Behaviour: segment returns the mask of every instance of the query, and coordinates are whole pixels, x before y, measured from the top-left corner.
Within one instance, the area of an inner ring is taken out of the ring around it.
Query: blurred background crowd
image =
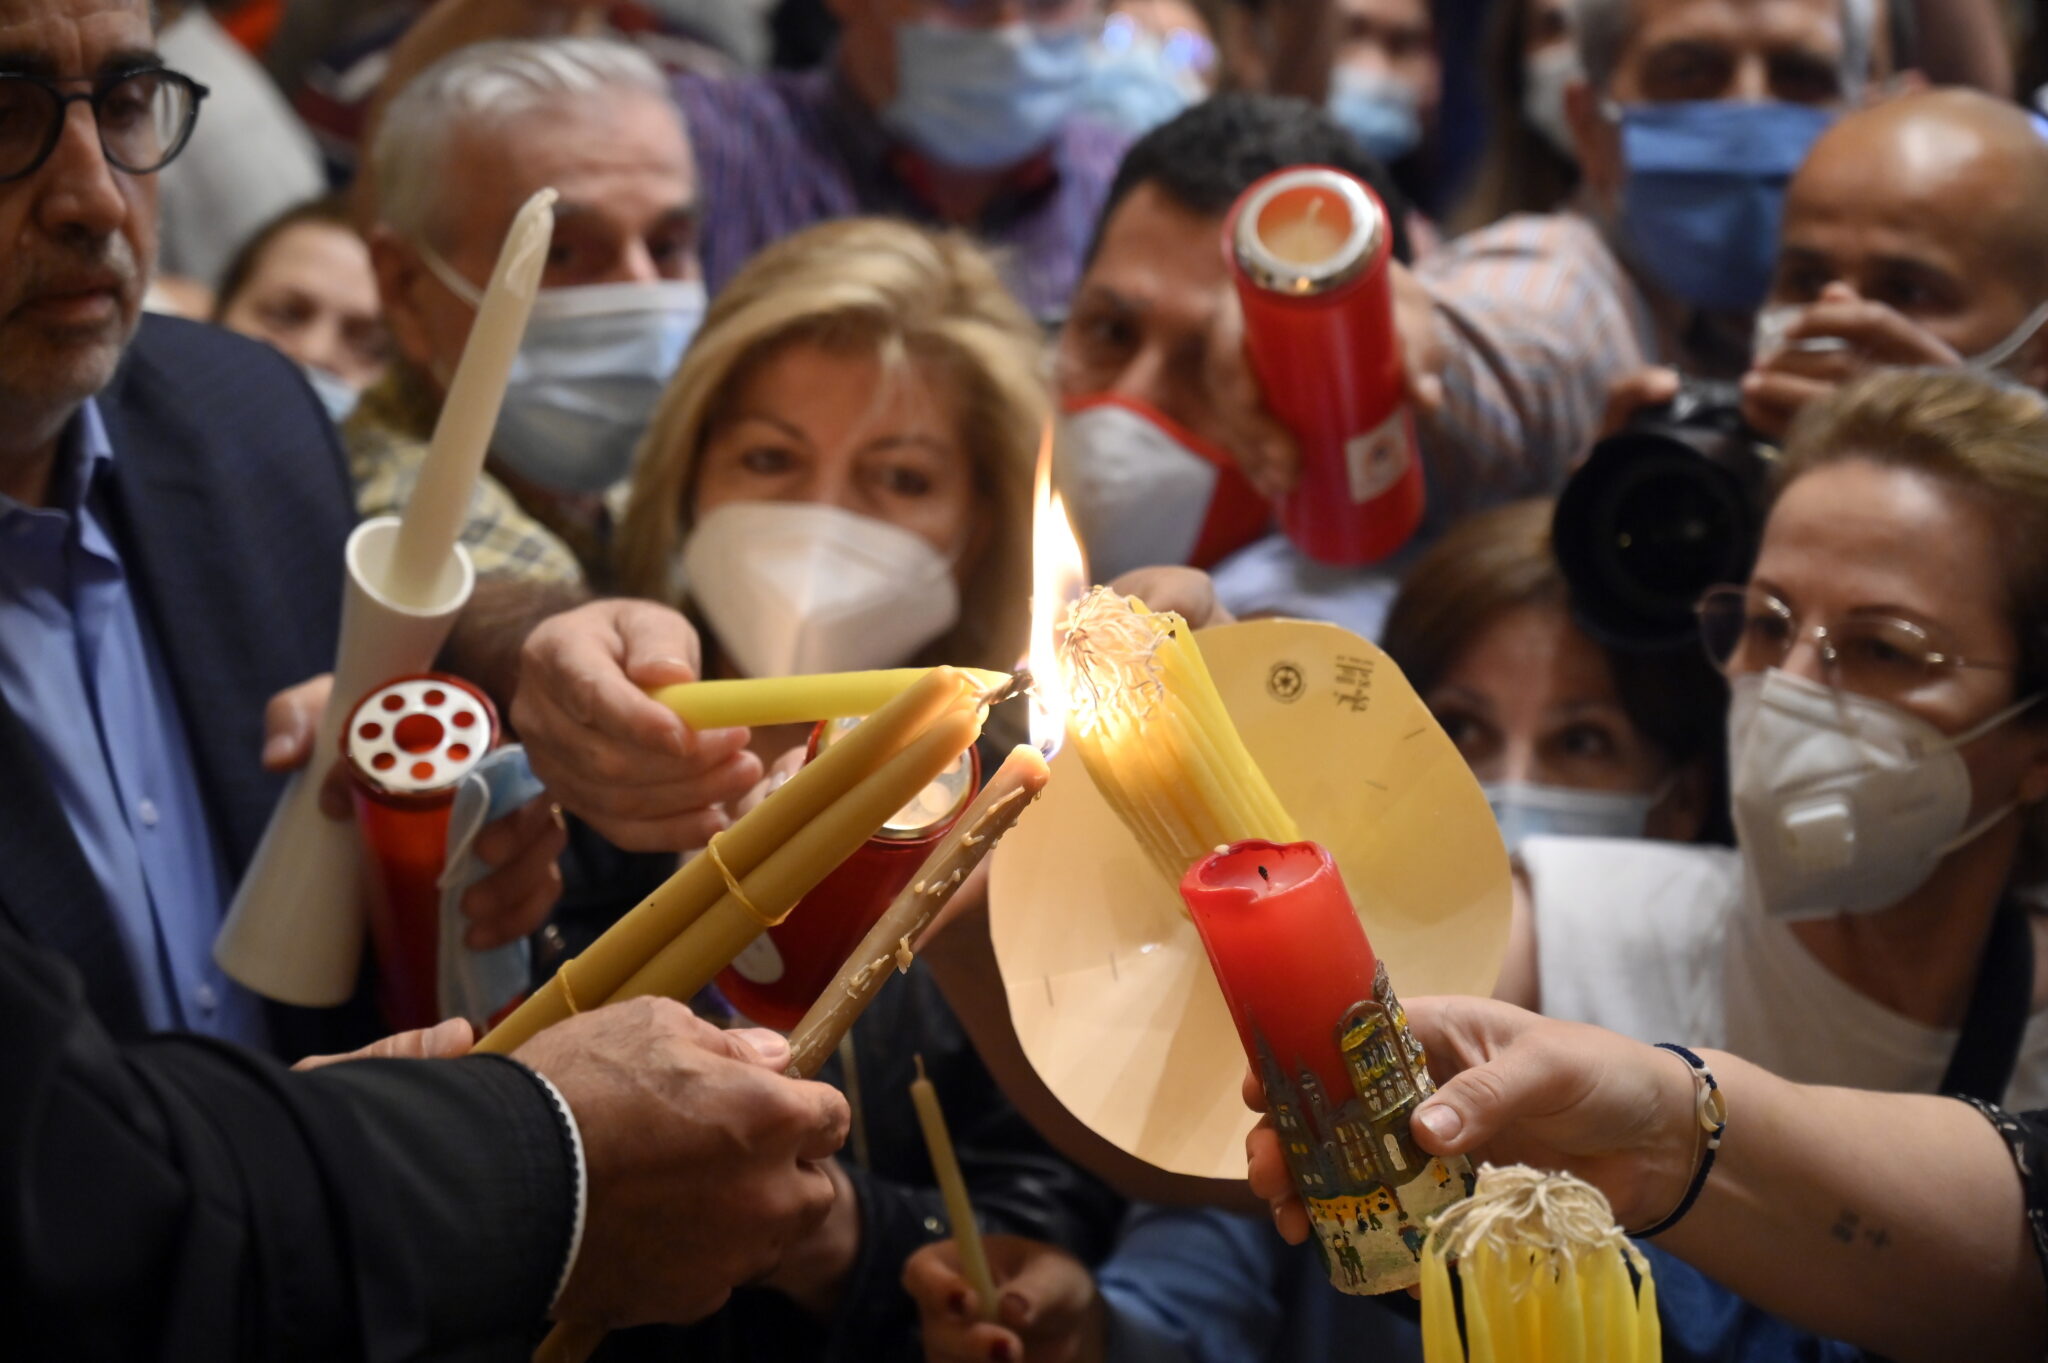
[[[145,306],[261,339],[294,361],[336,427],[360,515],[403,506],[512,214],[539,188],[561,194],[545,277],[464,535],[482,579],[574,617],[622,600],[660,603],[694,627],[703,675],[759,677],[941,662],[1008,671],[1025,652],[1034,458],[1055,424],[1057,477],[1094,567],[1204,622],[1272,614],[1334,621],[1378,641],[1411,680],[1482,782],[1515,862],[1520,900],[1502,998],[1639,1039],[1721,1046],[1795,1081],[2048,1107],[2047,971],[2005,986],[1995,961],[2033,960],[2048,749],[2048,406],[2048,9],[2001,0],[165,0],[158,48],[199,117],[160,180],[158,259]],[[1024,1120],[959,992],[973,960],[889,994],[824,1077],[847,1090],[855,1128],[826,1229],[681,1339],[666,1328],[615,1336],[605,1357],[1044,1359],[1419,1358],[1414,1325],[1386,1304],[1339,1297],[1256,1216],[1128,1204]],[[1304,443],[1261,394],[1222,237],[1228,210],[1262,176],[1291,165],[1337,166],[1386,204],[1393,317],[1428,505],[1415,537],[1379,564],[1332,568],[1281,534],[1274,511],[1300,478]],[[560,884],[501,913],[487,940],[532,935],[543,970],[593,937],[719,827],[804,734],[705,735],[685,792],[506,687],[500,696],[569,820],[521,837],[561,863]],[[1008,1293],[998,1324],[970,1319],[900,1084],[914,1049],[940,1074]],[[1660,1260],[1672,1357],[1859,1358]],[[261,1045],[282,1042],[168,964],[142,1018]],[[1676,518],[1723,538],[1630,559],[1612,533]]]

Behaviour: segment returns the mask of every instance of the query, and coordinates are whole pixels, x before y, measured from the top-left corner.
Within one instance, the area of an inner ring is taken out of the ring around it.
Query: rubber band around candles
[[[722,877],[728,892],[738,905],[765,930],[777,926],[781,920],[764,914],[747,896],[739,880],[730,869],[719,850],[718,843],[723,834],[713,836],[706,845],[705,854]]]

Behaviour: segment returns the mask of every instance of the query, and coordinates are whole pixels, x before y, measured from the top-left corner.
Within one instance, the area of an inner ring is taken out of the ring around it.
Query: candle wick
[[[1260,865],[1257,870],[1263,881],[1270,882],[1269,872],[1265,866]]]

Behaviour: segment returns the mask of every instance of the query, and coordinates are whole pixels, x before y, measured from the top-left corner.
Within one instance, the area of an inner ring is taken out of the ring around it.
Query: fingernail
[[[1003,1315],[1020,1325],[1024,1323],[1029,1311],[1029,1303],[1020,1293],[1008,1292],[1001,1297],[1000,1309]]]
[[[957,1290],[949,1294],[946,1303],[948,1312],[956,1318],[965,1319],[968,1313],[967,1297],[965,1292]]]
[[[990,1357],[994,1363],[1013,1363],[1014,1353],[1012,1346],[1007,1339],[999,1339],[991,1346]]]
[[[293,753],[297,743],[296,735],[287,732],[275,734],[267,740],[262,751],[262,762],[267,765],[275,765],[287,761]]]
[[[1440,1144],[1447,1144],[1455,1139],[1462,1128],[1462,1119],[1459,1113],[1447,1104],[1426,1105],[1417,1111],[1413,1119],[1414,1123],[1420,1126]]]

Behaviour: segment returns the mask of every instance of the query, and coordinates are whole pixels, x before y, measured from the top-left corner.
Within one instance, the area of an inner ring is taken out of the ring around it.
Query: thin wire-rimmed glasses
[[[1824,675],[1832,686],[1862,695],[1882,697],[1911,693],[1957,668],[2011,670],[2014,663],[1963,657],[1945,647],[1935,632],[1915,622],[1879,614],[1852,614],[1830,624],[1802,624],[1789,606],[1765,589],[1725,584],[1708,590],[1695,607],[1705,652],[1717,668],[1730,677],[1782,666],[1798,643],[1811,637],[1820,653]]]
[[[158,68],[144,68],[101,78],[88,93],[60,88],[68,83],[22,74],[0,74],[0,184],[31,175],[45,163],[59,143],[70,104],[84,102],[92,109],[105,158],[117,169],[136,175],[154,173],[172,160],[187,143],[207,88],[183,74]]]

